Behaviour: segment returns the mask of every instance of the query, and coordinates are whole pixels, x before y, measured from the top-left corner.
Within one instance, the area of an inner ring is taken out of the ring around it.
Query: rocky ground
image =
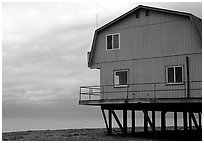
[[[9,141],[144,141],[161,140],[166,141],[173,140],[177,141],[182,140],[180,141],[190,140],[194,141],[195,140],[202,140],[202,137],[201,132],[193,131],[189,132],[185,132],[181,130],[175,132],[169,128],[168,127],[166,132],[161,132],[159,128],[155,129],[157,130],[156,134],[150,131],[147,133],[143,133],[143,128],[139,127],[137,128],[136,129],[136,133],[133,135],[129,133],[129,134],[124,136],[121,131],[117,128],[112,129],[114,130],[112,135],[107,135],[106,129],[102,128],[92,129],[74,129],[54,130],[48,130],[28,131],[15,132],[3,133],[2,136],[2,140],[4,141],[8,140]]]

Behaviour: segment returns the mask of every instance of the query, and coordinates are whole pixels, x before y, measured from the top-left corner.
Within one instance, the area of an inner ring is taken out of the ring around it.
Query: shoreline
[[[128,128],[129,132],[129,134],[125,135],[124,136],[119,128],[113,128],[113,134],[111,135],[107,135],[107,133],[106,128],[91,128],[71,129],[67,129],[45,130],[30,130],[26,131],[10,132],[2,133],[2,140],[5,141],[156,141],[161,140],[166,141],[170,140],[174,141],[177,140],[181,141],[188,140],[194,141],[198,140],[202,140],[202,133],[199,132],[195,130],[184,132],[180,126],[179,130],[177,132],[173,131],[173,127],[167,127],[167,131],[164,133],[160,131],[161,127],[156,127],[156,134],[149,129],[148,133],[143,132],[143,127],[136,127],[136,131],[135,135],[131,134],[131,128]]]

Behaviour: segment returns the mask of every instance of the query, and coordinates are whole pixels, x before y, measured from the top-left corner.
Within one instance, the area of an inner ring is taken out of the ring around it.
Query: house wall
[[[165,57],[146,59],[135,60],[131,61],[127,61],[107,63],[101,65],[100,73],[101,79],[101,85],[113,85],[113,70],[122,69],[128,69],[129,71],[128,84],[147,83],[156,83],[156,90],[160,90],[155,92],[153,91],[145,92],[147,91],[141,92],[131,92],[129,91],[148,90],[154,90],[154,84],[131,85],[127,88],[115,88],[112,86],[104,86],[103,92],[110,92],[112,93],[107,93],[103,95],[102,99],[125,99],[127,96],[127,89],[129,93],[128,98],[144,98],[149,97],[154,98],[152,97],[161,98],[170,98],[187,97],[187,88],[186,84],[176,85],[166,85],[166,66],[175,65],[184,65],[184,81],[188,80],[187,79],[186,60],[186,56],[189,57],[189,65],[190,81],[201,81],[202,73],[202,62],[201,64],[202,54],[191,54],[189,55],[175,56]],[[202,95],[200,90],[190,90],[190,97],[201,97]],[[195,89],[202,88],[201,82],[191,82],[190,85],[190,89]],[[161,90],[170,90],[172,91],[163,91]]]
[[[100,85],[113,85],[113,70],[122,69],[129,69],[129,84],[152,82],[165,82],[165,67],[169,65],[184,65],[184,80],[186,80],[186,56],[190,57],[189,58],[190,76],[190,80],[201,80],[202,72],[201,68],[202,66],[201,44],[197,33],[189,18],[187,17],[164,13],[151,11],[149,16],[145,18],[144,10],[140,10],[140,18],[136,19],[134,14],[133,14],[98,33],[96,40],[96,48],[94,53],[92,65],[96,65],[100,70]],[[106,34],[120,33],[120,49],[107,51],[106,48]],[[110,86],[108,87],[104,87],[103,92],[123,92],[121,93],[105,93],[102,98],[126,98],[127,94],[127,88],[114,88]],[[186,96],[185,90],[184,91],[168,92],[157,92],[156,97],[182,97]],[[173,86],[162,84],[164,85],[156,85],[156,88],[161,89],[174,89],[178,88],[185,89],[185,85],[171,85]],[[133,95],[133,91],[128,97],[152,97],[156,94],[152,92],[140,93],[138,92]],[[135,87],[131,86],[129,87],[128,91],[153,89],[153,85],[144,85]],[[191,91],[190,97],[197,97],[201,96],[201,91]],[[189,86],[199,88],[202,84],[195,84],[195,83]]]

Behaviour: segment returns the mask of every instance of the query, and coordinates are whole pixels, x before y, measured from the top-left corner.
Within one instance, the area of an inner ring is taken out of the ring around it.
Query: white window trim
[[[118,87],[116,88],[121,87],[128,87],[129,77],[129,70],[127,69],[124,69],[120,70],[114,70],[113,73],[113,83],[114,87]],[[116,85],[115,82],[115,73],[118,72],[122,72],[125,71],[127,72],[127,84],[125,85]]]
[[[120,49],[120,33],[114,33],[112,34],[107,34],[106,37],[106,49],[107,51],[112,50],[116,50]],[[113,46],[114,46],[112,41],[112,49],[108,49],[107,44],[107,37],[111,35],[111,36],[115,35],[119,35],[119,48],[114,49]]]
[[[166,66],[166,83],[167,85],[171,85],[184,84],[184,66],[182,65],[179,65],[175,66]],[[176,78],[175,74],[176,76],[175,69],[177,67],[181,67],[182,69],[182,82],[176,82]],[[169,83],[168,80],[168,68],[174,68],[174,82],[173,83]]]

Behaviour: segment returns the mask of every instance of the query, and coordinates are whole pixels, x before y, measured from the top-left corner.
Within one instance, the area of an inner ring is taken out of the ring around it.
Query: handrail
[[[167,84],[168,84],[168,83],[164,81],[165,82],[144,82],[138,83],[134,83],[130,84],[132,83],[128,84],[126,85],[138,85],[151,84],[165,84],[163,83]],[[115,86],[112,84],[107,84],[103,85],[99,85],[85,86],[81,86],[79,87],[84,88],[91,87],[89,88],[94,87],[99,87],[100,89],[100,86]],[[201,82],[203,81],[198,81],[192,80],[188,82],[191,82],[189,83],[194,82]],[[186,83],[189,81],[184,81],[181,83]]]
[[[86,86],[81,86],[80,89],[79,101],[83,100],[82,97],[82,95],[86,95],[88,96],[88,100],[92,100],[92,97],[96,96],[101,98],[97,100],[99,100],[104,99],[105,95],[110,94],[124,94],[125,92],[125,95],[123,95],[124,99],[128,99],[132,98],[129,96],[131,92],[132,93],[132,97],[133,99],[133,95],[141,93],[145,93],[147,97],[145,98],[150,98],[149,95],[150,94],[152,98],[156,98],[158,97],[158,93],[163,92],[167,93],[172,92],[184,91],[185,92],[181,95],[185,98],[187,98],[186,93],[187,95],[187,89],[186,87],[187,81],[185,81],[181,84],[178,84],[178,86],[171,86],[169,85],[165,82],[138,83],[132,84],[126,84],[128,85],[120,88],[116,87],[113,87],[116,85],[104,85]],[[193,85],[196,87],[192,87],[191,86],[190,91],[195,91],[202,90],[202,85],[196,86],[198,85]],[[199,84],[203,82],[201,81],[197,81],[193,80],[195,81],[189,81],[190,84],[199,83]]]

